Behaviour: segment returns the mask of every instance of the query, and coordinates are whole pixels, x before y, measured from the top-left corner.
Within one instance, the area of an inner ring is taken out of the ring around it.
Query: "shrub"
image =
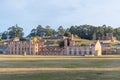
[[[1,42],[3,40],[1,39],[0,39]]]
[[[28,39],[24,38],[20,38],[20,41],[28,41]]]
[[[64,47],[64,41],[60,41],[59,43],[59,47]]]
[[[82,43],[81,46],[87,46],[87,43]]]
[[[71,33],[70,32],[66,32],[64,35],[64,36],[69,37],[71,37]]]

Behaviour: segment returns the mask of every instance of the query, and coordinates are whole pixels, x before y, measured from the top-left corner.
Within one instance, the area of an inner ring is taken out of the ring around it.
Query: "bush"
[[[71,37],[71,33],[70,32],[66,32],[64,35],[64,36],[69,37]]]
[[[1,42],[3,40],[1,39],[0,39]]]
[[[81,46],[87,46],[87,43],[82,43]]]
[[[24,38],[20,38],[20,41],[30,41],[28,39]]]
[[[59,47],[64,47],[64,41],[60,41],[59,43]]]

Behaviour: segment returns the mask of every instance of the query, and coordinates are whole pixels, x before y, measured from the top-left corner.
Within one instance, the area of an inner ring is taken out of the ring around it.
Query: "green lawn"
[[[92,57],[71,57],[53,56],[46,57],[44,56],[6,56],[2,55],[4,56],[0,56],[0,80],[120,80],[120,76],[119,78],[120,73],[120,56],[116,55],[117,56],[110,56]],[[46,70],[29,70],[29,68],[37,69],[38,68],[64,68],[68,69],[85,68],[93,68],[93,70],[76,70],[68,71],[70,70],[64,71],[54,70],[50,71]],[[94,68],[99,68],[97,69],[106,68],[117,68],[119,69],[117,72],[116,70],[110,71],[105,70],[101,71],[94,70]],[[28,70],[26,71],[7,71],[7,67],[8,68],[16,69],[25,68]],[[2,73],[2,69],[6,69],[5,73],[4,70]]]
[[[101,71],[103,72],[98,71],[100,72],[96,71],[90,71],[92,72],[88,71],[75,71],[77,72],[73,71],[71,72],[69,71],[65,72],[40,72],[34,73],[36,72],[31,73],[27,73],[26,75],[26,73],[18,74],[0,74],[0,80],[120,80],[120,76],[118,75],[120,75],[120,71],[116,71],[115,73],[115,71],[109,72]]]
[[[84,68],[82,67],[87,68],[85,67],[89,68],[87,67],[92,68],[104,68],[119,67],[120,65],[120,60],[115,60],[117,59],[113,60],[96,60],[92,59],[90,60],[84,59],[86,60],[81,59],[83,60],[4,60],[0,61],[0,68]]]

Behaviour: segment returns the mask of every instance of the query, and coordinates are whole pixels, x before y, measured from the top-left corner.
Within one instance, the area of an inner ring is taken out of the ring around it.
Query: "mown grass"
[[[82,68],[80,67],[89,68],[87,67],[91,68],[89,67],[94,68],[105,68],[118,67],[120,66],[119,61],[120,63],[120,60],[93,60],[95,59],[91,60],[87,60],[87,59],[85,60],[4,60],[0,61],[0,68]]]
[[[36,73],[32,72],[34,73],[19,74],[0,74],[0,80],[120,80],[119,73],[120,75],[120,71],[115,72],[113,71],[108,72],[102,71],[104,72],[92,71],[93,72],[87,71],[79,71],[75,72],[75,71],[70,72],[72,71],[68,71],[66,72],[38,72]]]
[[[73,68],[71,69],[78,68],[111,68],[120,67],[120,56],[110,56],[92,57],[62,57],[56,56],[58,57],[52,56],[53,57],[49,56],[50,57],[41,56],[43,57],[39,56],[0,56],[0,66],[1,70],[3,68],[29,68],[27,69],[32,68]],[[83,71],[85,70],[78,71],[74,70],[70,71],[53,71],[36,70],[32,71],[22,71],[10,72],[4,71],[6,72],[0,72],[0,80],[120,80],[119,74],[120,76],[120,71],[97,71],[93,70],[89,71]],[[28,58],[30,59],[25,59]]]

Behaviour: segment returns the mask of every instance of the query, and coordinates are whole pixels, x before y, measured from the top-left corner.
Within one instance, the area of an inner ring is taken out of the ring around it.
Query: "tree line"
[[[52,28],[50,27],[52,26],[48,26],[42,27],[44,26],[39,25],[35,28],[31,30],[31,32],[25,37],[28,38],[33,38],[37,36],[40,37],[52,37],[57,38],[61,36],[69,36],[70,38],[71,34],[72,34],[76,35],[83,39],[90,39],[88,40],[96,39],[96,40],[100,37],[104,35],[105,37],[106,33],[113,33],[113,37],[114,35],[119,41],[120,39],[120,27],[116,28],[114,28],[110,26],[103,25],[101,26],[96,26],[90,25],[84,24],[86,25],[82,25],[76,26],[78,25],[72,26],[70,26],[70,27],[66,29],[62,26],[59,26],[57,30],[56,30]],[[1,33],[0,34],[1,39],[9,39],[17,37],[22,38],[23,38],[24,35],[23,28],[22,28],[16,24],[17,25],[8,28],[8,30]]]

